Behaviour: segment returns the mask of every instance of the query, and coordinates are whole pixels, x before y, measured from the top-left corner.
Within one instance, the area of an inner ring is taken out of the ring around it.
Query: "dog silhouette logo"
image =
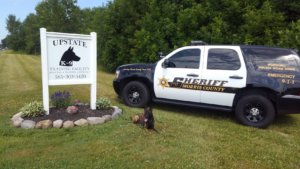
[[[73,66],[73,61],[78,61],[80,60],[80,56],[79,58],[75,53],[74,54],[73,47],[70,47],[66,50],[68,51],[65,51],[61,58],[59,65],[62,66]]]

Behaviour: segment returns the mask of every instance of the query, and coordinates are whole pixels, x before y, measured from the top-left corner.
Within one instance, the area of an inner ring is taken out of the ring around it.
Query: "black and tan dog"
[[[156,130],[154,128],[154,121],[155,123],[154,117],[152,111],[152,107],[148,106],[144,108],[144,113],[141,113],[143,114],[133,116],[132,119],[133,123],[142,125],[144,128]]]

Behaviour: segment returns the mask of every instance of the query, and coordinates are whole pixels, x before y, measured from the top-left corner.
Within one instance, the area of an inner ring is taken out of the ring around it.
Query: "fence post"
[[[40,37],[41,47],[41,51],[42,73],[42,80],[43,98],[43,103],[44,111],[45,109],[47,116],[49,113],[49,95],[48,78],[48,67],[47,52],[47,48],[46,33],[46,29],[44,28],[40,28]]]

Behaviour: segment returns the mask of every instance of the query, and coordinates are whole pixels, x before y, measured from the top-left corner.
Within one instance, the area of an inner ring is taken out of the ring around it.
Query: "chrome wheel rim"
[[[248,121],[249,121],[253,123],[257,123],[260,122],[265,119],[265,114],[264,107],[258,103],[251,103],[249,104],[245,107],[244,113],[245,117]]]

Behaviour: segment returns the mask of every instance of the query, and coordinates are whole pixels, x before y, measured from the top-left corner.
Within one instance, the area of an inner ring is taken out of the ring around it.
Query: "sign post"
[[[89,35],[75,34],[70,34],[54,32],[47,32],[45,28],[41,28],[40,31],[42,70],[43,98],[43,105],[45,110],[48,115],[49,113],[49,86],[60,85],[70,85],[89,84],[91,85],[90,102],[91,109],[96,109],[97,78],[97,58],[96,60],[97,52],[97,41],[96,43],[97,36],[95,32],[93,32]]]

